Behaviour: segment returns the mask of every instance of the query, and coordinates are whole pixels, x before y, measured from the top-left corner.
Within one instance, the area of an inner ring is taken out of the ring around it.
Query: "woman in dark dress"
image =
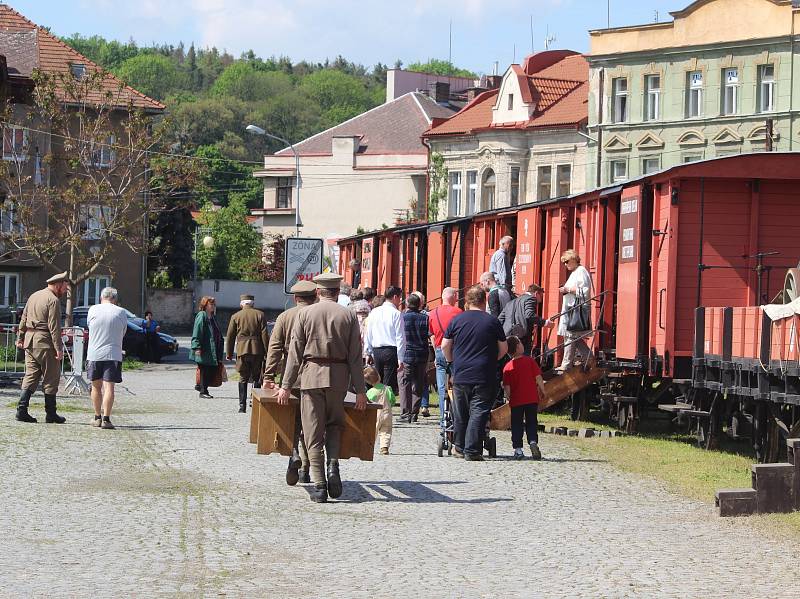
[[[215,299],[209,296],[204,296],[199,302],[199,310],[195,319],[191,344],[192,358],[197,364],[200,371],[200,384],[196,386],[201,398],[205,399],[212,398],[208,391],[209,385],[217,375],[223,356],[223,337],[215,319],[216,306]]]

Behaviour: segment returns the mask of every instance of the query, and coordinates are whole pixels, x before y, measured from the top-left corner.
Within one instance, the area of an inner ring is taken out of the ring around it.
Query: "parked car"
[[[136,357],[142,359],[146,357],[146,336],[142,325],[143,319],[125,309],[128,320],[128,328],[123,340],[123,350],[128,357]],[[158,361],[164,356],[177,354],[179,346],[176,338],[164,332],[156,333],[158,341],[158,351],[153,360]],[[73,311],[73,324],[87,329],[88,307],[75,307]]]

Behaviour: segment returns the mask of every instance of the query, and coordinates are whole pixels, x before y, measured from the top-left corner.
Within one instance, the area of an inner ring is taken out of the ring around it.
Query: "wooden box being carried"
[[[296,418],[299,402],[296,398],[291,398],[288,405],[277,404],[278,387],[274,389],[253,389],[252,395],[253,401],[250,429],[250,442],[256,444],[258,454],[278,453],[287,457],[292,454],[292,442],[294,437]],[[347,459],[355,457],[369,462],[373,459],[376,430],[376,415],[381,406],[369,403],[366,410],[361,411],[354,409],[355,400],[353,394],[348,394],[345,404],[345,426],[342,434],[339,459]]]
[[[538,402],[538,412],[548,409],[575,393],[602,379],[607,372],[603,369],[592,365],[586,370],[581,366],[575,366],[569,369],[562,374],[545,381],[546,400]],[[490,429],[495,430],[509,430],[511,426],[511,414],[510,405],[507,403],[491,411],[490,422]]]

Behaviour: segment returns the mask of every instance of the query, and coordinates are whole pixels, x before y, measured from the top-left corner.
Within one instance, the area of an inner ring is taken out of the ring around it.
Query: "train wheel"
[[[800,297],[800,268],[793,268],[788,270],[785,278],[783,292],[783,303],[790,303],[799,297]]]

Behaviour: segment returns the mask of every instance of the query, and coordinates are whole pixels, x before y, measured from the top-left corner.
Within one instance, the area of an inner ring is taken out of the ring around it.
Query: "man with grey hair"
[[[487,293],[487,302],[486,311],[498,318],[507,304],[511,299],[510,292],[506,288],[499,285],[493,272],[484,272],[480,278],[480,287]]]
[[[107,287],[100,292],[101,303],[94,305],[89,309],[87,317],[87,326],[89,330],[89,340],[87,356],[87,373],[91,383],[91,397],[94,409],[93,426],[105,429],[115,429],[110,417],[115,397],[115,384],[122,382],[123,339],[128,327],[128,319],[125,310],[118,306],[118,293],[115,288]]]
[[[489,271],[495,275],[497,284],[506,289],[511,290],[513,286],[512,261],[511,250],[513,246],[513,238],[510,236],[505,236],[500,239],[499,248],[494,253],[490,261]]]
[[[236,369],[240,377],[238,388],[239,394],[239,412],[245,414],[248,394],[248,384],[252,383],[255,388],[260,387],[263,375],[263,365],[269,344],[269,337],[266,318],[263,312],[254,307],[254,296],[250,294],[244,294],[240,296],[241,309],[231,317],[227,331],[226,338],[227,351],[226,356],[228,360],[232,360],[235,351],[236,357]]]
[[[338,297],[338,304],[344,307],[349,307],[351,301],[350,296],[352,289],[351,285],[343,282],[341,285]]]

